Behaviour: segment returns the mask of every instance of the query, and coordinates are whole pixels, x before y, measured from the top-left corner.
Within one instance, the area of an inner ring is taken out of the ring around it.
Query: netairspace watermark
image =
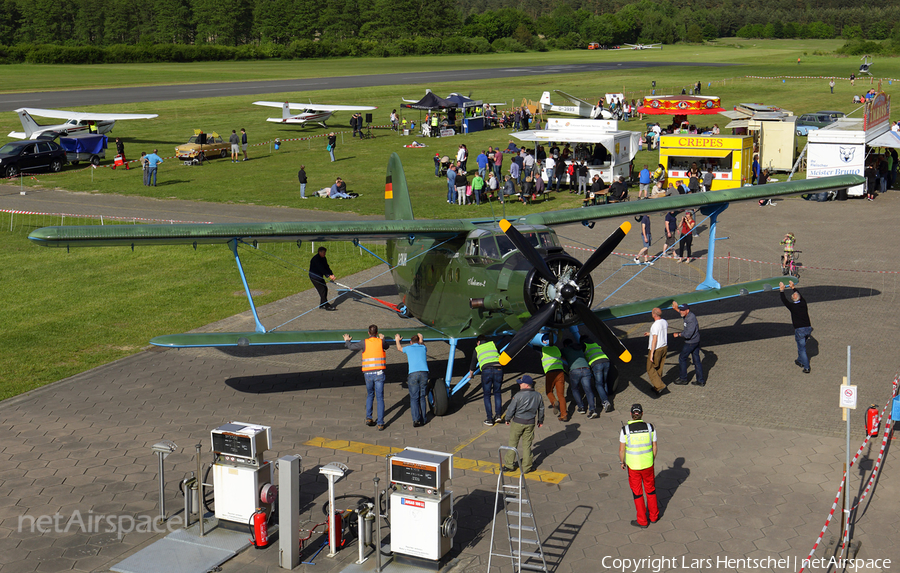
[[[134,515],[114,515],[96,514],[91,511],[84,513],[78,510],[74,510],[71,515],[67,516],[60,513],[36,516],[26,515],[18,517],[18,532],[44,533],[85,533],[89,534],[116,533],[119,540],[129,533],[152,533],[156,534],[169,533],[182,528],[184,524],[181,515],[173,515],[164,522],[160,522],[158,516]]]
[[[685,556],[672,557],[620,558],[605,556],[601,562],[603,568],[624,573],[634,573],[650,571],[654,573],[680,569],[685,570],[736,569],[785,570],[796,571],[800,568],[832,568],[838,570],[857,571],[861,569],[879,568],[883,570],[891,569],[892,559],[839,559],[835,557],[808,558],[788,557],[776,557],[754,558],[745,557],[735,558],[723,556],[700,558]]]

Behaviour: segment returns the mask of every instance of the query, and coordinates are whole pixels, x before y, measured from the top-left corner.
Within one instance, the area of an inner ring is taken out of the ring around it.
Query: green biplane
[[[862,183],[861,176],[847,175],[656,199],[529,214],[512,219],[415,220],[401,161],[392,153],[387,166],[384,221],[296,222],[114,226],[65,226],[40,228],[28,237],[39,245],[59,248],[109,246],[227,244],[234,255],[256,325],[255,332],[188,333],[153,337],[151,344],[166,347],[223,347],[322,343],[341,344],[343,331],[297,331],[267,330],[260,322],[238,255],[238,245],[265,242],[335,241],[386,240],[386,258],[403,303],[398,311],[421,322],[423,326],[390,330],[407,339],[416,332],[423,332],[427,340],[445,340],[451,345],[444,384],[436,383],[432,394],[435,414],[444,415],[449,409],[449,396],[466,387],[467,379],[452,385],[451,376],[458,340],[515,333],[500,359],[505,364],[544,331],[584,324],[610,355],[627,362],[632,356],[603,321],[647,312],[654,307],[670,305],[673,300],[695,304],[769,290],[781,277],[723,286],[712,278],[717,216],[732,202],[842,189]],[[589,226],[596,220],[695,208],[710,217],[707,279],[692,292],[592,310],[594,287],[591,274],[614,250],[632,227],[628,221],[621,224],[584,263],[564,251],[552,226],[580,221]],[[349,333],[357,339],[366,337],[365,324],[362,329]]]

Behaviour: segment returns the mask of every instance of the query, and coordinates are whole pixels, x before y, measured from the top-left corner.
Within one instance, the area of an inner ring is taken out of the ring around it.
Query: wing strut
[[[237,266],[249,303],[254,320],[256,325],[255,329],[257,333],[265,333],[266,331],[259,319],[257,311],[245,275],[237,249],[238,241],[237,239],[233,239],[228,242],[228,244],[234,255]]]
[[[707,262],[706,277],[704,281],[697,286],[696,290],[708,290],[721,288],[721,284],[714,278],[713,271],[715,256],[716,228],[717,224],[717,217],[728,207],[728,203],[724,203],[712,207],[710,211],[706,211],[704,207],[700,209],[701,213],[708,216],[710,223],[708,234],[708,243]]]

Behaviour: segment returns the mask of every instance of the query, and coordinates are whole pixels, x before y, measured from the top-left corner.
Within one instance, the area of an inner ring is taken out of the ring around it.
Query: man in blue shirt
[[[401,334],[395,334],[396,349],[407,355],[409,369],[408,378],[408,387],[410,396],[411,412],[413,420],[413,427],[420,427],[426,424],[426,398],[428,390],[428,371],[426,347],[423,343],[422,333],[418,333],[410,339],[410,344],[403,348],[401,344]]]
[[[645,199],[649,199],[650,192],[651,174],[646,163],[639,174],[639,182],[640,186],[638,200]]]
[[[483,150],[476,158],[476,162],[478,166],[478,172],[480,176],[484,179],[486,175],[486,171],[488,166],[488,157]]]
[[[698,322],[696,315],[692,313],[688,304],[679,304],[673,300],[672,308],[683,318],[684,326],[682,333],[673,333],[674,338],[683,337],[684,345],[679,357],[680,376],[673,382],[678,385],[684,385],[688,384],[687,368],[689,359],[693,361],[696,377],[692,384],[699,386],[705,386],[705,380],[700,358],[700,335]]]
[[[451,204],[456,204],[456,182],[455,184],[457,174],[455,165],[451,165],[447,172],[448,192],[447,198],[447,202]]]
[[[346,191],[346,185],[341,178],[337,178],[335,184],[333,184],[330,190],[329,197],[333,199],[348,199],[353,198]]]
[[[162,158],[157,154],[159,150],[154,149],[152,153],[146,156],[146,159],[148,167],[148,172],[147,177],[148,185],[157,186],[157,170],[159,164],[163,163]]]

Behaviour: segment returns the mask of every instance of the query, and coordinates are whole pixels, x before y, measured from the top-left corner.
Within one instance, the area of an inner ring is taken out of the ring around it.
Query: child
[[[793,257],[795,241],[795,236],[789,232],[779,244],[784,246],[784,251],[782,257],[783,276],[788,274],[788,261]]]

